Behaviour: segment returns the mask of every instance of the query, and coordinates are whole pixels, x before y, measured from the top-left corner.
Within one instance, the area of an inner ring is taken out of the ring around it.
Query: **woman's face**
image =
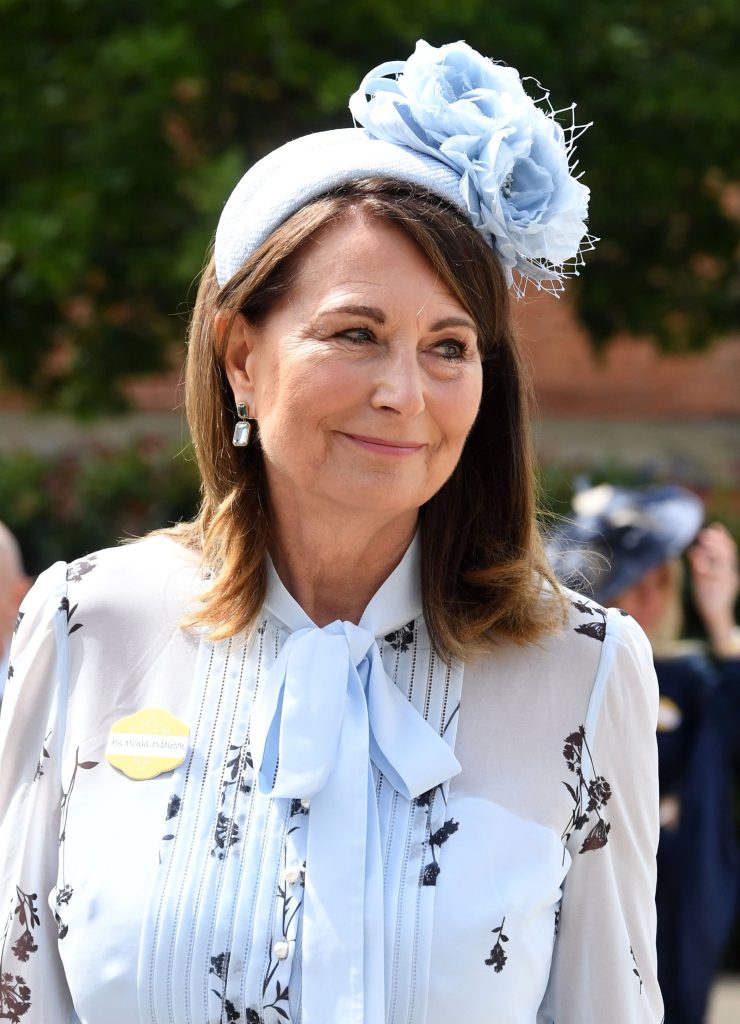
[[[227,369],[236,400],[247,401],[258,423],[271,497],[277,509],[292,507],[308,514],[328,514],[333,510],[391,518],[416,512],[442,486],[458,462],[481,399],[482,369],[475,323],[408,236],[394,225],[353,212],[345,220],[322,230],[306,244],[294,286],[258,327],[239,317],[228,340]]]

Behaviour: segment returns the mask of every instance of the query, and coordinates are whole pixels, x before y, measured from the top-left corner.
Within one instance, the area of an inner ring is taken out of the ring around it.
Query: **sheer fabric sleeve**
[[[549,984],[537,1018],[538,1024],[573,1024],[597,1021],[602,1024],[661,1024],[664,1010],[658,986],[655,944],[655,855],[659,836],[656,726],[658,691],[649,643],[636,622],[617,610],[609,610],[603,650],[584,727],[568,739],[574,770],[575,808],[567,842],[572,863],[565,880]]]
[[[59,956],[57,924],[48,900],[57,878],[59,824],[62,799],[60,763],[66,707],[68,603],[66,593],[66,564],[58,563],[41,575],[23,603],[11,646],[9,677],[0,717],[0,1018],[30,1024],[77,1022]]]

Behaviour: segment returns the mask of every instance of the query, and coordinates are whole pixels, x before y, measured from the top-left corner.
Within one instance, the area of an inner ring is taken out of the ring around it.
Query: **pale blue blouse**
[[[434,655],[421,611],[418,553],[415,543],[369,604],[360,622],[316,628],[271,571],[264,614],[253,636],[212,643],[178,625],[203,583],[197,562],[170,540],[156,538],[52,568],[40,579],[25,604],[11,655],[12,672],[0,721],[0,955],[0,1020],[12,1010],[25,1023],[140,1024],[448,1024],[454,1013],[470,1024],[658,1024],[663,1014],[655,980],[653,903],[657,800],[654,730],[657,696],[647,643],[631,619],[573,597],[571,620],[559,635],[536,647],[506,645],[487,656],[449,665]],[[189,752],[179,768],[148,781],[133,781],[107,763],[104,753],[112,723],[152,705],[166,708],[190,726]]]

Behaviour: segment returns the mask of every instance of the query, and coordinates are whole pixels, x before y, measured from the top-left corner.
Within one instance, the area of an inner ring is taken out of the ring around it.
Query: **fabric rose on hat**
[[[559,290],[563,278],[577,272],[582,250],[593,247],[586,225],[589,190],[570,173],[575,126],[568,127],[568,138],[549,107],[543,110],[526,92],[516,69],[488,60],[462,41],[435,48],[421,40],[406,62],[388,62],[369,72],[349,102],[354,119],[373,136],[435,157],[459,173],[461,195],[475,227],[490,234],[510,285],[521,291],[513,277],[513,270],[542,287]]]

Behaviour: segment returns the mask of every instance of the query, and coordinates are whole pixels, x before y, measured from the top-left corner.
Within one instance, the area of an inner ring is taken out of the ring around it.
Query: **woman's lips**
[[[347,433],[342,433],[345,437],[358,446],[378,454],[394,457],[408,457],[420,451],[425,445],[412,442],[385,439]]]

